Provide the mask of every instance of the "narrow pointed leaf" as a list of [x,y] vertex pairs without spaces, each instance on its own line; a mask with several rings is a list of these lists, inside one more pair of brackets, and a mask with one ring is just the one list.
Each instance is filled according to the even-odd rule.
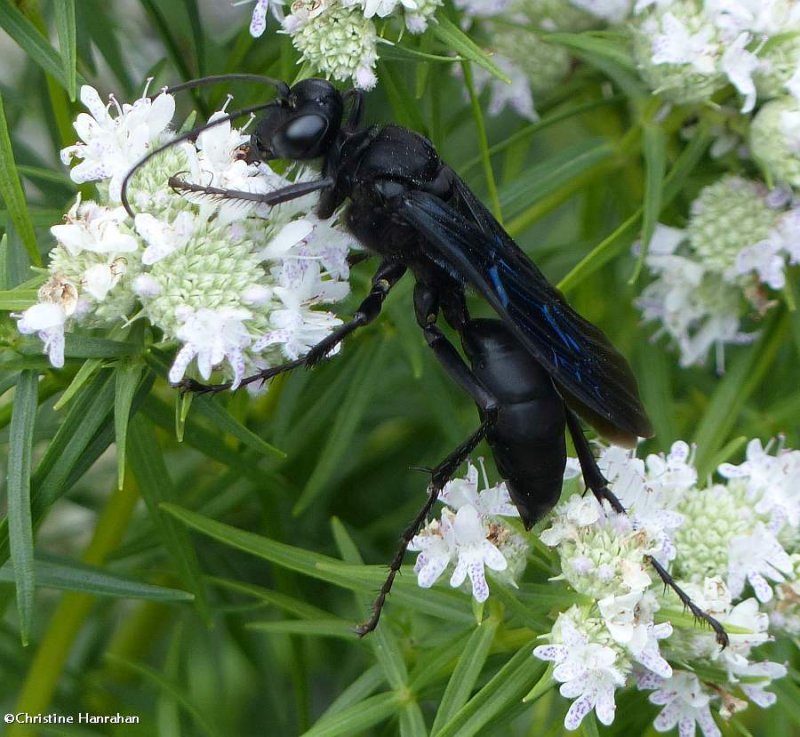
[[185,529],[162,511],[160,504],[175,497],[175,491],[153,427],[141,414],[137,414],[130,421],[128,432],[128,451],[130,467],[135,477],[143,499],[161,534],[162,543],[172,559],[185,586],[195,594],[197,606],[201,614],[208,619],[208,610],[200,571],[193,546]]
[[[0,94],[0,198],[4,203],[11,221],[22,241],[31,263],[37,266],[42,265],[34,229],[27,206],[22,186],[16,166],[13,150],[6,119],[2,96]],[[3,6],[7,0],[0,0],[0,25],[2,25]]]
[[118,367],[115,376],[114,422],[115,426],[115,439],[117,454],[117,464],[118,472],[117,476],[118,488],[123,488],[126,460],[127,436],[131,410],[133,399],[142,374],[143,365],[139,362],[122,361]]
[[461,656],[452,674],[439,705],[432,730],[433,735],[456,714],[468,700],[473,690],[485,663],[499,623],[497,619],[490,617],[476,627],[465,646]]
[[64,409],[80,390],[95,374],[103,365],[103,359],[95,358],[97,359],[87,359],[78,370],[67,388],[54,405],[54,409],[57,411]]
[[655,124],[646,124],[643,129],[645,169],[645,190],[643,208],[641,243],[638,259],[630,282],[635,282],[638,278],[648,251],[649,244],[655,229],[662,206],[663,183],[666,165],[666,137],[663,127]]
[[445,16],[439,14],[437,18],[438,22],[434,24],[432,29],[437,38],[444,43],[446,47],[453,50],[463,57],[481,66],[493,76],[510,85],[510,79],[491,59],[489,55],[484,51],[456,25]]
[[468,701],[437,733],[437,737],[470,737],[481,734],[485,727],[503,712],[520,703],[522,698],[530,689],[531,685],[538,680],[545,669],[545,664],[533,657],[532,651],[536,641],[531,641],[529,645],[519,650],[484,687]]
[[170,694],[190,716],[200,729],[210,737],[223,737],[222,733],[215,728],[208,716],[200,708],[184,691],[180,686],[154,669],[142,663],[133,661],[113,654],[106,654],[106,659],[113,664],[124,668],[140,676],[145,681],[156,687],[160,693]]
[[247,629],[263,632],[300,635],[304,636],[327,637],[341,638],[351,644],[356,636],[352,623],[348,623],[341,620],[336,620],[328,618],[317,620],[282,620],[256,621],[250,622],[246,625]]
[[[102,596],[168,602],[190,601],[194,598],[191,593],[176,589],[143,583],[127,577],[112,573],[75,561],[48,556],[35,559],[33,568],[37,586]],[[8,561],[0,570],[0,581],[7,582],[13,581],[13,574]]]
[[10,442],[8,462],[8,510],[10,549],[13,560],[13,579],[15,584],[22,642],[27,645],[33,619],[35,587],[35,575],[33,559],[33,525],[31,511],[31,461],[33,434],[37,410],[38,373],[24,370],[19,376],[16,387],[10,431]]
[[243,425],[237,420],[217,401],[205,396],[195,396],[192,403],[192,409],[210,420],[218,430],[229,433],[235,437],[248,447],[263,455],[274,456],[285,458],[286,454],[268,443]]
[[[376,659],[383,669],[388,683],[394,689],[399,692],[407,689],[408,679],[408,673],[398,639],[387,625],[379,627],[368,635],[367,643],[372,649]],[[363,565],[363,561],[354,542],[340,521],[334,517],[332,521],[333,533],[340,553],[345,561],[357,565]],[[372,596],[361,593],[356,596],[365,619],[369,616],[373,604]]]
[[293,514],[298,515],[308,508],[323,490],[336,478],[335,473],[343,458],[350,450],[353,438],[365,413],[369,407],[376,381],[369,381],[370,376],[380,376],[380,371],[387,353],[387,340],[363,342],[357,358],[357,366],[347,391],[340,401],[340,409],[329,432],[328,440],[319,451],[319,459],[300,496],[293,509]]
[[35,26],[15,5],[11,0],[0,0],[0,25],[8,34],[26,53],[29,57],[66,90],[69,86],[61,58],[56,51],[42,35]]
[[62,65],[65,75],[66,89],[71,101],[76,101],[77,79],[77,51],[76,47],[77,41],[75,7],[75,0],[59,0],[54,7],[54,11]]
[[303,733],[302,737],[349,737],[356,734],[360,734],[371,727],[392,717],[396,712],[399,706],[399,697],[392,692],[375,695],[365,699],[361,702],[335,713],[329,717],[320,719],[311,729]]

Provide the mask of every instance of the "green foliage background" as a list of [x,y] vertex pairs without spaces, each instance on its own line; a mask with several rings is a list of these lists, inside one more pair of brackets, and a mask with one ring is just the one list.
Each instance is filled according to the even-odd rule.
[[[138,714],[140,725],[6,727],[7,735],[424,735],[560,735],[567,706],[530,652],[536,636],[549,630],[548,611],[569,605],[563,589],[546,584],[554,566],[548,552],[535,548],[519,594],[498,589],[484,612],[473,612],[467,596],[443,586],[423,593],[409,570],[399,578],[378,632],[360,642],[351,630],[365,616],[399,534],[424,500],[426,478],[409,467],[433,465],[476,427],[476,409],[442,375],[413,322],[410,279],[392,293],[382,320],[347,343],[340,356],[317,369],[275,381],[267,396],[181,399],[164,378],[172,357],[138,324],[116,336],[69,336],[65,370],[52,371],[37,340],[21,338],[7,312],[0,322],[0,440],[8,450],[7,516],[0,527],[0,556],[15,559],[0,569],[0,676],[4,712]],[[642,86],[623,45],[610,34],[557,35],[581,59],[568,82],[537,106],[543,120],[532,126],[511,115],[485,121],[452,71],[441,30],[382,50],[378,90],[368,96],[368,121],[394,121],[423,132],[486,201],[498,203],[507,228],[578,309],[602,327],[632,362],[657,434],[644,450],[666,450],[678,437],[697,442],[701,469],[708,474],[720,460],[739,458],[745,438],[786,434],[789,447],[798,447],[800,316],[782,305],[770,312],[757,344],[730,349],[724,377],[707,368],[681,370],[667,345],[651,343],[631,303],[644,283],[630,246],[658,220],[680,225],[696,192],[722,172],[707,157],[712,113],[678,108],[656,123],[659,105]],[[21,310],[36,301],[37,273],[52,243],[47,227],[58,222],[77,192],[58,159],[58,149],[74,142],[75,92],[84,81],[132,102],[150,74],[159,86],[211,73],[248,70],[291,80],[299,72],[288,38],[271,32],[259,41],[248,36],[249,9],[184,0],[0,2],[0,23],[27,57],[3,85],[0,121],[0,221],[6,234],[0,255],[0,309]],[[728,733],[790,735],[800,729],[800,692],[793,669],[777,687],[780,704],[766,713],[752,707],[728,728]],[[603,734],[650,734],[656,709],[634,694],[619,697],[616,722]],[[215,111],[231,87],[185,96],[183,113]],[[349,310],[366,291],[371,264],[356,268]],[[236,106],[258,102],[264,90],[235,84]],[[677,131],[691,121],[695,126],[688,142]],[[599,727],[587,718],[582,731],[593,736]],[[772,659],[795,658],[779,649]]]

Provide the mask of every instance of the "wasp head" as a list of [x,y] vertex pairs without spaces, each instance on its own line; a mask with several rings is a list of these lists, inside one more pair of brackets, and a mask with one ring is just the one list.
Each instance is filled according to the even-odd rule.
[[332,145],[341,126],[344,105],[342,96],[328,81],[320,79],[306,79],[294,85],[286,96],[280,97],[269,111],[257,124],[250,143],[254,155],[264,161],[272,159],[310,159],[325,155]]

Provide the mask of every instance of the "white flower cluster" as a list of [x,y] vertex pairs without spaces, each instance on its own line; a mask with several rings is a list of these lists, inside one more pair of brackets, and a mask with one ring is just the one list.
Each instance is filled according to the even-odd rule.
[[[572,731],[593,708],[602,724],[611,724],[615,715],[615,691],[630,684],[650,693],[649,700],[663,708],[653,724],[659,732],[678,727],[682,737],[692,736],[698,724],[705,737],[721,736],[712,709],[725,721],[752,701],[763,708],[775,702],[775,695],[764,689],[787,672],[782,664],[753,658],[753,648],[771,639],[767,628],[795,633],[800,625],[796,563],[800,557],[800,452],[780,450],[773,456],[756,439],[748,445],[746,461],[740,465],[722,464],[717,471],[727,482],[700,489],[690,447],[679,440],[668,454],[639,459],[617,447],[604,449],[598,463],[629,515],[621,515],[601,507],[592,496],[573,496],[557,507],[551,526],[540,534],[543,542],[558,552],[562,578],[587,601],[559,614],[546,644],[536,648],[533,655],[553,663],[552,677],[560,684],[560,694],[572,700],[564,725]],[[672,590],[664,591],[648,561],[652,558],[670,569],[679,586],[705,611],[727,627],[731,644],[722,650],[709,628],[687,624]]]
[[422,33],[428,26],[437,10],[442,4],[442,0],[294,0],[290,5],[289,14],[284,13],[282,0],[258,0],[252,16],[250,31],[255,38],[261,36],[266,28],[269,8],[282,25],[283,32],[289,34],[295,47],[301,53],[301,60],[328,77],[341,81],[352,80],[357,88],[372,89],[377,83],[375,67],[378,58],[377,45],[379,36],[376,22],[390,17],[399,17],[407,30],[415,34]]
[[485,571],[487,566],[502,580],[512,586],[524,568],[527,549],[525,538],[503,522],[499,517],[520,517],[504,483],[490,487],[483,471],[484,488],[479,492],[479,477],[477,468],[469,463],[467,477],[447,482],[438,498],[445,504],[440,519],[431,521],[413,538],[408,550],[420,551],[415,566],[419,587],[430,588],[449,566],[454,566],[449,585],[459,587],[469,578],[473,597],[479,602],[483,602],[490,596]]
[[[177,173],[192,183],[259,193],[275,190],[291,182],[262,163],[247,163],[241,149],[249,138],[226,121],[203,131],[193,143],[183,142],[152,159],[132,180],[127,195],[138,213],[132,221],[120,203],[120,185],[125,175],[147,152],[174,136],[168,127],[174,111],[174,99],[164,92],[152,101],[144,96],[132,105],[103,104],[94,88],[83,86],[80,98],[91,114],[80,114],[75,125],[82,142],[63,150],[65,164],[71,158],[82,160],[70,173],[75,182],[98,181],[98,202],[77,200],[61,224],[50,229],[57,242],[50,255],[50,277],[39,291],[39,303],[22,313],[17,326],[22,333],[39,335],[54,367],[64,365],[64,332],[76,325],[109,329],[143,317],[180,347],[168,378],[177,383],[195,360],[198,374],[206,381],[218,369],[237,385],[246,374],[299,357],[341,323],[333,314],[317,307],[344,299],[349,290],[347,254],[353,239],[334,224],[311,215],[314,195],[272,208],[194,195],[188,198],[172,191],[166,181]],[[311,171],[297,170],[295,180],[311,176]]]
[[800,7],[792,0],[767,0],[755,3],[743,0],[638,0],[634,9],[635,53],[642,74],[651,87],[668,99],[680,103],[695,103],[709,100],[714,93],[730,83],[742,97],[742,113],[753,111],[757,99],[767,99],[782,94],[800,95],[800,47],[795,36],[800,29]]
[[756,334],[742,331],[741,322],[751,313],[761,316],[775,303],[768,298],[768,290],[779,290],[785,287],[787,265],[800,263],[800,204],[784,189],[769,191],[763,184],[734,175],[728,175],[703,189],[692,205],[686,230],[657,225],[645,261],[655,279],[644,289],[637,303],[646,321],[658,321],[661,327],[655,337],[665,332],[679,346],[681,366],[703,363],[711,347],[716,347],[717,368],[723,368],[723,346],[727,343],[750,342]]

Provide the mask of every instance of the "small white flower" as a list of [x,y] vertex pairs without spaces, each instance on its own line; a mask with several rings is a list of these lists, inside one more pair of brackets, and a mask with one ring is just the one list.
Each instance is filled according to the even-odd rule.
[[509,107],[522,117],[534,122],[540,118],[535,110],[533,96],[527,75],[509,59],[499,54],[495,54],[492,61],[503,71],[510,80],[510,84],[498,79],[480,66],[473,65],[473,74],[476,91],[480,92],[488,87],[490,96],[488,109],[489,115],[496,116],[505,108]]
[[489,588],[486,580],[484,568],[487,567],[495,571],[504,571],[508,566],[506,559],[497,547],[487,539],[487,529],[477,509],[469,504],[458,509],[453,522],[453,542],[455,550],[456,566],[450,580],[451,587],[459,587],[469,575],[474,599],[479,602],[483,602],[488,598]]
[[[478,510],[479,514],[483,517],[504,516],[519,517],[519,512],[512,502],[505,483],[499,484],[493,487],[489,487],[484,468],[483,473],[484,488],[478,492],[479,480],[478,468],[469,462],[466,477],[454,479],[445,484],[438,499],[456,511],[465,506],[471,506]],[[480,464],[483,466],[482,458]]]
[[154,217],[148,213],[137,213],[135,217],[135,229],[147,244],[142,256],[142,263],[149,266],[167,257],[174,251],[184,247],[191,237],[195,229],[196,223],[196,216],[190,212],[180,212],[171,223],[167,223]]
[[716,44],[712,43],[714,33],[711,27],[703,27],[696,33],[692,34],[683,22],[670,12],[666,12],[661,20],[663,32],[654,34],[652,38],[652,63],[656,65],[663,64],[689,64],[698,72],[705,74],[712,74],[715,69]]
[[741,109],[741,113],[748,113],[752,111],[755,105],[757,93],[752,74],[759,68],[759,61],[756,55],[746,49],[751,39],[749,33],[741,33],[726,49],[721,60],[721,68],[735,88],[744,96],[744,102]]
[[408,547],[410,551],[420,551],[413,569],[417,575],[418,585],[423,588],[430,588],[442,574],[450,563],[453,557],[452,525],[449,517],[443,515],[441,523],[437,520],[433,520],[415,535]]
[[138,250],[138,244],[134,236],[122,230],[120,226],[127,220],[127,214],[123,207],[107,208],[90,201],[82,203],[79,195],[77,200],[65,217],[65,223],[50,228],[52,234],[71,256],[77,256],[84,251],[102,254],[112,254],[131,253]]
[[75,183],[109,179],[109,197],[112,202],[119,202],[122,180],[131,168],[155,145],[161,142],[174,113],[175,107],[174,97],[163,92],[154,101],[144,96],[133,103],[120,106],[112,97],[112,105],[116,106],[117,117],[112,117],[94,88],[86,85],[81,87],[80,98],[91,114],[80,113],[74,125],[81,142],[62,150],[61,157],[65,165],[73,158],[83,159],[81,163],[73,168],[70,175]]
[[696,725],[699,725],[705,737],[721,737],[721,732],[712,717],[709,705],[712,697],[700,683],[696,675],[683,671],[675,671],[670,679],[663,681],[660,686],[649,698],[652,704],[665,706],[653,723],[657,731],[666,732],[678,726],[680,737],[693,737],[696,731]]
[[734,598],[742,593],[746,580],[750,583],[759,601],[766,602],[772,600],[773,590],[766,579],[782,583],[785,579],[784,575],[794,571],[791,559],[774,535],[759,521],[750,535],[734,537],[729,544],[728,585]]
[[90,294],[93,298],[99,302],[104,300],[111,289],[118,284],[125,272],[126,268],[124,260],[118,258],[106,264],[95,264],[85,271],[82,285],[85,291]]
[[169,374],[169,382],[176,383],[182,379],[190,362],[196,357],[199,374],[207,381],[210,377],[212,370],[227,359],[233,372],[232,388],[236,388],[244,376],[245,366],[243,351],[253,340],[243,323],[253,316],[247,309],[225,308],[218,310],[203,308],[195,312],[190,310],[177,317],[184,323],[177,331],[177,338],[184,343],[177,355]]
[[36,333],[38,338],[44,343],[43,350],[47,354],[51,364],[58,369],[64,366],[64,328],[67,317],[62,307],[58,304],[45,302],[33,305],[20,315],[17,325],[19,332],[25,335]]
[[257,0],[251,16],[251,22],[249,28],[250,35],[256,38],[260,37],[266,29],[267,25],[267,15],[271,11],[274,17],[280,22],[284,19],[283,8],[283,0]]
[[739,685],[748,698],[762,708],[766,708],[774,704],[777,698],[775,694],[764,690],[774,679],[786,677],[788,670],[783,664],[768,661],[749,663],[736,672],[736,675],[747,678],[762,677],[763,680],[756,683],[750,682],[744,682]]
[[564,721],[565,727],[574,731],[593,708],[600,722],[608,726],[613,722],[616,708],[614,697],[615,689],[625,684],[624,666],[618,662],[618,656],[613,648],[589,640],[588,636],[577,629],[571,618],[571,611],[560,615],[553,629],[554,633],[558,633],[563,644],[550,644],[536,647],[533,652],[534,656],[555,663],[553,677],[562,684],[560,688],[561,695],[575,700],[568,711]]

